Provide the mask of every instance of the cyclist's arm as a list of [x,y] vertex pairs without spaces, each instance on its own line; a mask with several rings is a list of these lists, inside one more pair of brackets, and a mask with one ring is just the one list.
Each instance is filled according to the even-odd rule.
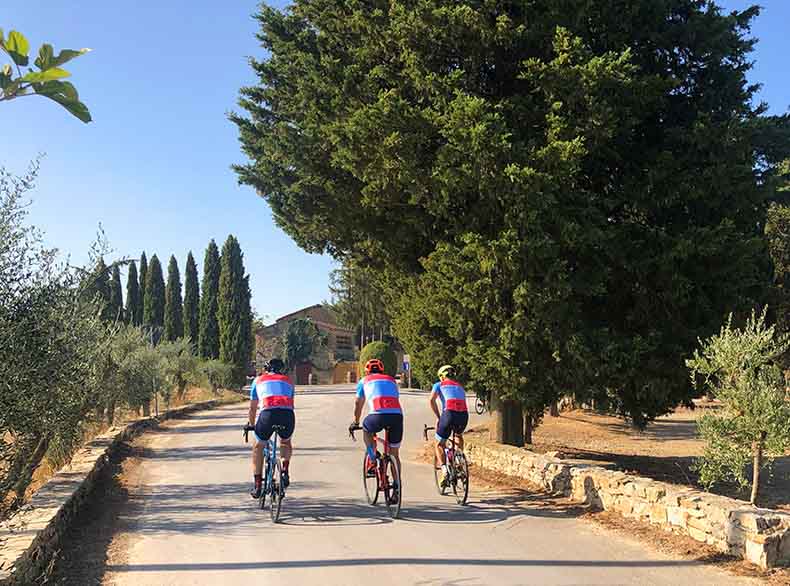
[[439,399],[438,397],[438,393],[435,391],[431,393],[429,401],[430,406],[437,419],[439,419],[441,414],[440,410],[438,406]]
[[248,422],[249,426],[254,426],[255,424],[256,417],[258,405],[258,397],[256,388],[254,380],[251,386],[250,397],[250,402],[248,414]]
[[354,421],[357,426],[361,416],[365,401],[364,388],[363,382],[360,380],[357,385],[356,392],[356,397],[354,411]]

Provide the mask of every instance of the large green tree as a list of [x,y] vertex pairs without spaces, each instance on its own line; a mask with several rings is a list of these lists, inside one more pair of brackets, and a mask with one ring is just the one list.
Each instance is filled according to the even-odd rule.
[[184,331],[184,336],[190,339],[193,347],[197,348],[197,344],[199,337],[199,290],[196,264],[191,251],[188,254],[186,263],[184,289],[184,304],[183,309]]
[[127,323],[134,326],[138,326],[142,324],[142,305],[140,297],[140,289],[136,264],[133,260],[129,265],[127,276],[127,284],[126,303],[125,318]]
[[[473,387],[494,390],[506,413],[522,408],[534,419],[561,392],[592,396],[640,426],[691,397],[683,360],[699,338],[715,331],[725,313],[764,296],[769,268],[761,231],[770,180],[778,161],[787,156],[788,117],[766,117],[764,106],[753,106],[754,87],[745,81],[754,42],[748,32],[758,8],[726,14],[707,0],[636,0],[624,11],[620,2],[426,0],[340,4],[329,0],[297,0],[284,12],[263,5],[258,16],[266,60],[251,62],[260,82],[240,92],[246,116],[234,115],[249,163],[236,168],[241,181],[254,187],[271,205],[276,222],[307,251],[333,253],[394,274],[415,304],[399,303],[396,332],[417,360],[427,365],[455,359]],[[520,444],[519,418],[501,417],[498,438]]]
[[119,265],[115,262],[112,267],[110,283],[109,300],[109,309],[110,319],[115,320],[123,320],[124,317],[122,288]]
[[156,254],[154,254],[151,259],[147,269],[144,304],[143,319],[143,325],[152,328],[160,328],[164,326],[165,294],[165,286],[161,264]]
[[233,366],[237,380],[242,380],[251,353],[250,336],[252,319],[249,298],[249,286],[245,274],[242,252],[238,241],[233,235],[229,235],[222,248],[218,297],[219,359]]
[[177,261],[174,255],[171,255],[168,266],[168,276],[165,291],[164,332],[165,339],[169,341],[173,341],[184,336],[183,306],[180,273]]
[[217,318],[217,306],[220,272],[220,260],[219,251],[213,238],[207,247],[204,258],[202,284],[201,289],[203,293],[200,302],[198,350],[200,357],[207,359],[219,359],[219,330]]

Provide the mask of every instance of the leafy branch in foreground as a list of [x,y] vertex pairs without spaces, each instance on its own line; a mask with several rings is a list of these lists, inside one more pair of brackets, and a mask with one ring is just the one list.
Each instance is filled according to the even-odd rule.
[[92,121],[89,110],[79,99],[78,92],[72,83],[63,80],[71,75],[62,65],[90,51],[85,48],[77,50],[63,49],[56,54],[52,46],[46,43],[41,46],[37,56],[33,63],[35,67],[29,67],[30,55],[30,43],[19,31],[11,30],[6,39],[0,28],[0,50],[9,56],[13,64],[7,63],[0,67],[0,102],[31,95],[40,95],[56,102],[84,123]]

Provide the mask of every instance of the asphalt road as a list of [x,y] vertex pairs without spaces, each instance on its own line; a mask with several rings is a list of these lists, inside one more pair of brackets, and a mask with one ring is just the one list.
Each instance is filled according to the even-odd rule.
[[[240,429],[246,417],[246,405],[235,405],[194,415],[147,438],[145,456],[137,471],[138,484],[131,489],[133,506],[120,513],[128,517],[108,547],[103,583],[120,585],[207,584],[376,584],[455,584],[469,586],[480,584],[665,584],[722,585],[752,583],[691,562],[670,558],[574,517],[572,511],[540,507],[540,497],[507,496],[473,486],[469,506],[461,507],[434,492],[432,467],[405,457],[402,519],[389,520],[385,508],[365,505],[361,482],[362,442],[352,443],[345,431],[352,412],[353,396],[348,387],[344,388],[302,389],[297,398],[297,424],[291,486],[283,505],[282,524],[272,526],[268,511],[259,511],[249,496],[249,447],[242,443]],[[405,453],[415,453],[421,444],[422,424],[431,423],[426,394],[407,394],[402,398],[406,415]]]

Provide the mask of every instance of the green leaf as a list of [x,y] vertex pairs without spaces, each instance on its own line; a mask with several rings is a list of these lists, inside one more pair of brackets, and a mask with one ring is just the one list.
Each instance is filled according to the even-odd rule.
[[78,94],[76,89],[70,82],[56,81],[49,81],[44,83],[34,84],[34,89],[38,94],[48,98],[60,104],[73,115],[85,123],[92,121],[88,108],[78,99]]
[[28,62],[29,44],[28,40],[20,33],[17,31],[10,31],[8,38],[5,42],[4,46],[14,62],[19,66],[27,66]]
[[85,48],[77,50],[65,49],[60,52],[57,57],[56,56],[50,65],[56,67],[61,65],[75,58],[91,51],[91,49]]
[[39,50],[39,55],[36,59],[34,63],[39,69],[44,70],[52,66],[52,61],[54,57],[54,51],[53,47],[49,44],[43,44]]
[[0,89],[5,90],[10,85],[12,76],[12,69],[10,64],[5,64],[0,70]]
[[21,81],[25,81],[33,83],[42,83],[65,78],[71,75],[68,71],[56,67],[52,67],[39,72],[30,71],[21,78]]

